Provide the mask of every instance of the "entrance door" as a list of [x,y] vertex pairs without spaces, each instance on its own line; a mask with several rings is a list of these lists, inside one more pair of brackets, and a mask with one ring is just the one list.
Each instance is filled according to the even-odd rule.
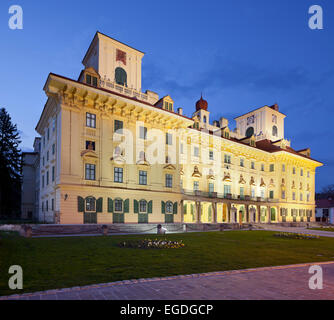
[[97,224],[97,213],[95,212],[84,212],[84,224]]
[[138,223],[148,223],[148,214],[140,214],[139,212],[138,217]]
[[174,215],[172,214],[165,214],[165,223],[174,223]]
[[124,223],[124,213],[113,213],[113,223]]
[[271,208],[271,221],[276,221],[276,212],[275,208]]

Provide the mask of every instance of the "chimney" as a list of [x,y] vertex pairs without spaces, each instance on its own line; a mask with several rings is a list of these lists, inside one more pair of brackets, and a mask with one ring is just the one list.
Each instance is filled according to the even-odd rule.
[[177,110],[179,115],[183,115],[183,109],[179,107]]

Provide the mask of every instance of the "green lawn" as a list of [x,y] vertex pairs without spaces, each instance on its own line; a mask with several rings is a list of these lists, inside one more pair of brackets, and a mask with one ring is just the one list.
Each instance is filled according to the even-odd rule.
[[[8,290],[8,269],[10,265],[22,265],[24,275],[24,292],[29,292],[42,290],[108,282],[127,279],[141,278],[206,272],[288,264],[334,260],[334,238],[323,238],[312,240],[304,240],[282,239],[273,236],[274,232],[266,231],[230,231],[222,232],[176,234],[159,237],[174,240],[183,240],[186,246],[180,249],[126,249],[117,247],[117,243],[129,239],[143,239],[149,237],[136,235],[126,236],[92,237],[38,238],[22,238],[12,234],[3,234],[0,243],[0,295],[18,293]],[[158,238],[156,235],[150,237]]]
[[314,230],[327,231],[334,232],[334,227],[326,227],[324,228],[309,228],[310,230]]

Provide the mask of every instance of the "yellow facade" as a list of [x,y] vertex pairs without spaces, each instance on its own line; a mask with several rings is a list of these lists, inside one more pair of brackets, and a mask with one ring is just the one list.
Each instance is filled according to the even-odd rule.
[[[169,95],[159,100],[157,93],[149,91],[142,93],[139,88],[128,88],[128,78],[138,87],[141,83],[141,59],[143,54],[112,39],[97,33],[84,59],[85,69],[76,81],[50,73],[44,88],[48,99],[36,129],[42,137],[41,163],[40,220],[65,224],[98,223],[215,223],[315,221],[315,169],[322,164],[312,159],[305,151],[295,152],[286,140],[260,140],[254,135],[250,137],[241,136],[238,130],[230,131],[225,120],[213,125],[209,125],[209,111],[199,108],[191,118],[184,116],[181,109],[175,111],[174,102]],[[116,81],[111,81],[110,76],[102,73],[108,64],[109,59],[117,59],[115,63],[109,63],[118,70],[113,75]],[[265,111],[279,112],[266,106]],[[137,70],[135,77],[130,70]]]

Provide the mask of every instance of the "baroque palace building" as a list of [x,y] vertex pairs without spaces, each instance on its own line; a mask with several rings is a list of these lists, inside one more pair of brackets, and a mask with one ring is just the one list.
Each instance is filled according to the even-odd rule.
[[40,166],[39,221],[66,224],[99,223],[246,223],[309,222],[315,220],[315,171],[322,164],[310,157],[310,149],[294,151],[284,134],[284,114],[280,112],[277,104],[256,109],[236,118],[236,129],[230,130],[227,118],[211,121],[207,102],[201,97],[191,118],[184,115],[181,107],[176,109],[173,99],[168,95],[161,98],[153,91],[141,91],[141,64],[144,53],[102,34],[97,31],[83,60],[84,69],[77,80],[50,73],[43,89],[48,98],[36,128],[41,137]]

